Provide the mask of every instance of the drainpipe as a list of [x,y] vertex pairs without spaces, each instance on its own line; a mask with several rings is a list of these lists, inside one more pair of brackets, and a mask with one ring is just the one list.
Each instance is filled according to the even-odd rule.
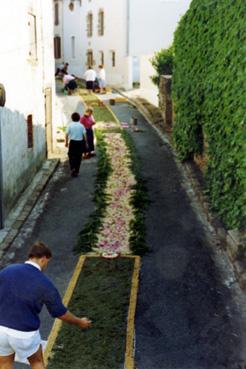
[[2,127],[2,119],[1,121],[2,113],[2,108],[0,108],[0,228],[1,230],[4,226],[4,219],[3,202],[3,175],[2,158],[2,133],[1,135]]
[[127,0],[127,15],[126,26],[127,30],[126,28],[127,33],[126,48],[126,55],[129,56],[130,54],[130,0]]
[[131,43],[130,36],[131,26],[130,22],[131,20],[131,16],[130,1],[135,1],[133,0],[125,0],[127,1],[126,6],[127,6],[126,13],[126,59],[127,77],[127,81],[125,81],[125,84],[127,88],[131,87],[132,83],[132,62],[130,52],[130,41]]

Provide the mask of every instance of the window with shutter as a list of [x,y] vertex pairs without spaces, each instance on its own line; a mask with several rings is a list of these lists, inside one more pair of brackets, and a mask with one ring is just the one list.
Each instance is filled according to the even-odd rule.
[[60,36],[55,36],[54,39],[54,55],[55,59],[60,59],[61,57],[61,40]]
[[37,60],[37,37],[36,20],[36,16],[30,13],[28,13],[28,24],[29,40],[28,59],[33,61]]
[[32,148],[33,146],[33,117],[31,114],[27,116],[27,146],[28,148]]

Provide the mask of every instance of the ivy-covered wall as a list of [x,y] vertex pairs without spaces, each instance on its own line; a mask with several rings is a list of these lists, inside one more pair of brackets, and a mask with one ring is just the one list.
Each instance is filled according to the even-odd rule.
[[176,31],[174,45],[175,50],[173,80],[173,97],[175,109],[174,140],[178,152],[182,160],[193,158],[195,154],[203,154],[206,158],[206,178],[208,194],[213,208],[229,228],[238,228],[245,231],[246,227],[246,88],[246,32],[245,23],[246,5],[245,0],[193,0],[189,10],[183,17]]

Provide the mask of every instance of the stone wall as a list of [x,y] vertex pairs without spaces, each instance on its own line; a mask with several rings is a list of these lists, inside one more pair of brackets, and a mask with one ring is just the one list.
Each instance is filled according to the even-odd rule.
[[171,92],[172,76],[170,75],[164,75],[160,77],[159,96],[159,106],[162,113],[163,118],[165,127],[170,129],[172,127],[173,119],[173,109],[172,105]]

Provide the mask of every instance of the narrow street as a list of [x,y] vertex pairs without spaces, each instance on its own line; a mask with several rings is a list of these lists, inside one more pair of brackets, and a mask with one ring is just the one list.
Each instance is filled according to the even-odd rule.
[[[245,323],[237,298],[237,287],[230,284],[232,275],[230,270],[225,274],[228,264],[218,265],[216,254],[209,231],[194,211],[185,190],[187,185],[175,162],[174,157],[170,149],[136,109],[125,103],[115,105],[112,109],[120,121],[129,122],[132,116],[137,117],[139,132],[130,132],[142,164],[142,175],[147,184],[150,202],[146,215],[147,241],[150,251],[143,257],[136,317],[136,369],[240,369],[240,364],[246,361],[245,345],[246,341]],[[81,175],[76,179],[70,177],[67,160],[62,162],[20,233],[6,255],[3,264],[23,261],[30,244],[36,240],[42,240],[52,247],[54,258],[47,272],[63,296],[77,260],[72,250],[76,242],[77,236],[85,224],[94,207],[92,200],[96,168],[96,157],[82,162]],[[43,339],[47,339],[53,322],[46,311],[42,315],[41,332]],[[15,363],[15,369],[25,369],[25,365]]]
[[0,369],[186,369],[246,369],[246,135],[244,74],[245,70],[244,26],[245,6],[244,1],[152,0],[44,0],[14,0],[1,5],[0,133]]

